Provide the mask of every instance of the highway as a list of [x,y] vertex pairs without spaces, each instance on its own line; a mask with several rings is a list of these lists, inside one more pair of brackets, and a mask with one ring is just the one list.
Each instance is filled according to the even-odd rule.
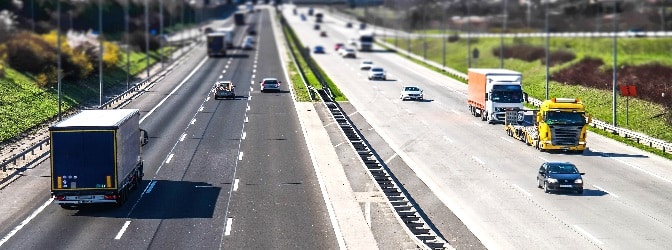
[[[190,52],[176,69],[125,108],[139,108],[142,114],[141,127],[149,132],[150,142],[144,147],[145,175],[141,186],[122,207],[83,207],[65,209],[50,203],[49,190],[49,161],[44,161],[15,185],[2,191],[5,196],[11,191],[22,191],[27,193],[13,193],[31,201],[21,209],[0,212],[5,219],[0,231],[3,236],[0,245],[2,249],[235,249],[245,248],[260,249],[266,248],[335,249],[338,245],[306,146],[288,85],[284,84],[278,93],[260,93],[258,82],[264,77],[275,77],[287,83],[267,11],[251,14],[247,20],[258,27],[256,49],[247,51],[231,50],[226,57],[212,58],[205,57],[205,45],[201,45]],[[231,80],[236,84],[237,99],[233,100],[214,100],[212,90],[214,81],[221,78]],[[245,27],[240,27],[235,38],[237,46],[243,40]],[[231,21],[217,22],[213,25],[229,25]]]
[[[664,191],[672,188],[672,162],[592,133],[588,135],[588,149],[582,156],[559,153],[541,153],[523,143],[507,137],[502,125],[489,125],[470,115],[466,103],[467,85],[416,64],[392,52],[387,52],[377,46],[372,53],[360,52],[357,59],[343,59],[332,49],[336,42],[345,42],[356,34],[356,30],[347,28],[344,21],[332,18],[327,12],[321,29],[327,31],[328,37],[320,37],[313,28],[314,20],[309,16],[305,22],[291,12],[292,6],[285,6],[284,15],[306,47],[321,45],[327,48],[327,54],[312,55],[317,62],[345,94],[353,108],[351,116],[362,116],[363,127],[370,126],[370,133],[381,138],[372,147],[392,149],[380,154],[393,171],[408,172],[401,181],[412,183],[418,178],[431,193],[408,191],[417,197],[420,205],[435,225],[449,241],[459,244],[456,240],[451,240],[452,229],[446,224],[451,210],[488,249],[534,249],[567,247],[581,249],[666,249],[672,242],[672,205],[669,201],[672,195]],[[536,175],[538,168],[545,161],[571,161],[584,173],[584,195],[556,193],[548,194],[537,188]],[[363,57],[388,70],[388,81],[368,81],[365,72],[359,69],[359,62]],[[424,89],[426,101],[421,102],[400,101],[399,96],[401,86],[416,85]],[[299,8],[299,13],[307,13],[306,8]]]

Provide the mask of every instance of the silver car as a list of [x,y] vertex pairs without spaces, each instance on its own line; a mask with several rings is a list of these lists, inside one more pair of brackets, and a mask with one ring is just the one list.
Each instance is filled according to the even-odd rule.
[[378,79],[382,80],[386,80],[386,74],[385,70],[381,67],[371,67],[368,73],[368,79],[371,80]]
[[274,91],[280,91],[280,87],[281,81],[275,78],[265,78],[261,81],[260,82],[260,86],[261,92],[265,92],[273,90]]

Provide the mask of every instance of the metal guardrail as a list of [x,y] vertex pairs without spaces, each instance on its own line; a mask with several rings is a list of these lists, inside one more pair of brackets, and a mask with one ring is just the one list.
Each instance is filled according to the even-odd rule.
[[[662,150],[665,153],[672,154],[672,143],[658,139],[620,127],[614,126],[606,122],[595,119],[593,119],[591,125],[592,127],[601,129],[618,135],[622,137],[632,139],[638,143]],[[423,58],[409,51],[404,50],[384,41],[376,41],[379,43],[387,47],[394,49],[400,53],[408,56],[416,60],[418,60],[437,68],[449,73],[450,74],[465,81],[468,79],[467,73],[465,74],[449,67],[444,66],[440,64]],[[542,101],[534,98],[530,98],[530,103],[538,107],[540,106]]]

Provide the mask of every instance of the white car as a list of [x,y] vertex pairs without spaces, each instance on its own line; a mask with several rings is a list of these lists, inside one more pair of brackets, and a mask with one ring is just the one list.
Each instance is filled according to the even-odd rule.
[[386,74],[385,70],[381,67],[371,67],[368,73],[368,79],[371,80],[377,79],[386,80]]
[[352,45],[356,45],[357,43],[357,39],[355,38],[350,38],[348,42],[348,44]]
[[423,95],[423,91],[421,88],[414,86],[406,86],[402,87],[400,99],[402,99],[402,101],[409,100],[423,100],[424,96]]
[[344,50],[343,51],[341,54],[343,58],[356,58],[356,51],[353,49],[348,48]]
[[260,86],[261,92],[266,92],[270,90],[279,91],[280,91],[280,87],[281,81],[275,78],[265,78],[261,81],[260,82]]
[[369,70],[372,66],[373,68],[373,62],[369,60],[363,60],[360,64],[360,70]]

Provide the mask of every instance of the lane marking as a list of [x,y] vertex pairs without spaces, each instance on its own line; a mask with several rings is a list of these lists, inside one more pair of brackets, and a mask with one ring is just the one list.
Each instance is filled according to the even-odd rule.
[[248,122],[248,118],[246,115],[244,122],[244,123],[248,123],[249,121]]
[[604,244],[604,243],[577,225],[573,225],[574,228],[582,234],[586,236],[596,243],[596,244],[600,245]]
[[37,209],[28,217],[25,219],[11,231],[0,240],[0,246],[1,246],[5,243],[12,237],[20,230],[25,226],[40,213],[55,199],[53,197],[49,199]]
[[369,226],[370,228],[372,227],[371,218],[371,202],[367,201],[365,205],[365,214],[366,222]]
[[226,72],[226,70],[222,70],[222,74],[225,74]]
[[668,179],[664,177],[642,168],[640,167],[624,161],[620,159],[615,158],[610,156],[610,154],[600,153],[600,155],[614,160],[622,163],[630,167],[641,171],[647,174],[666,182],[671,183],[672,183],[672,180]]
[[615,194],[604,189],[603,188],[596,185],[592,185],[593,187],[610,195],[616,198],[619,198],[619,196]]
[[243,154],[242,150],[239,154],[238,159],[240,162],[243,158]]
[[191,120],[190,125],[191,125],[195,124],[196,120],[195,118]]
[[180,138],[179,141],[184,141],[184,140],[187,135],[186,133],[183,133]]
[[225,232],[225,236],[229,236],[231,233],[232,223],[232,219],[230,216],[227,220]]
[[480,127],[484,126],[480,123],[475,121],[474,121],[472,121],[472,123]]
[[445,140],[451,143],[453,143],[453,140],[446,136],[442,136],[443,140]]
[[485,164],[482,160],[475,156],[472,156],[472,159],[476,161],[481,165],[485,165]]
[[204,107],[203,106],[199,107],[199,108],[198,112],[202,112],[204,109]]
[[130,225],[131,221],[126,221],[114,239],[117,240],[121,239],[121,238],[126,230],[127,230],[128,226]]
[[513,144],[515,143],[508,138],[501,136],[500,137],[500,138],[512,144]]
[[199,70],[208,59],[208,57],[204,57],[204,59],[192,70],[188,76],[183,79],[181,83],[177,86],[165,97],[144,116],[140,119],[139,123],[141,123],[148,117],[157,109],[170,97],[185,83]]
[[246,110],[247,111],[251,110],[250,109],[250,107],[248,103]]
[[545,157],[538,156],[538,158],[539,158],[545,162],[549,162],[550,161],[544,158]]
[[173,158],[174,154],[170,154],[167,158],[165,162],[166,164],[170,163],[171,159]]
[[461,114],[461,112],[457,111],[459,110],[451,109],[452,112],[456,114]]
[[533,195],[525,190],[523,188],[516,184],[510,184],[513,186],[517,189],[522,192],[529,197],[532,197]]
[[221,75],[220,74],[219,79],[222,79],[223,77],[223,75]]
[[234,184],[233,191],[237,191],[239,186],[239,180],[237,177],[234,181]]
[[242,138],[240,139],[245,140],[246,136],[246,132],[243,132]]

